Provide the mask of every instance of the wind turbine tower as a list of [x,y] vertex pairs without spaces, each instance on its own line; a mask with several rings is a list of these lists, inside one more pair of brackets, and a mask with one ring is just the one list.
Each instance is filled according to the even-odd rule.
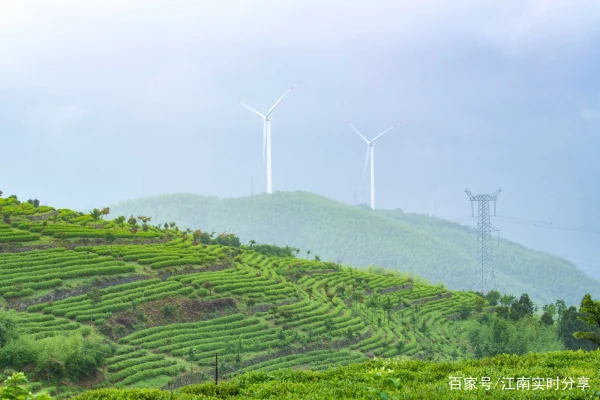
[[280,97],[267,113],[263,115],[238,99],[239,102],[245,107],[259,116],[264,121],[263,130],[263,166],[266,170],[267,188],[267,193],[272,194],[272,179],[271,156],[271,131],[270,124],[272,120],[271,114],[284,97],[300,82],[298,81]]
[[366,142],[367,146],[367,152],[364,171],[364,174],[366,174],[366,170],[370,160],[370,191],[371,209],[375,210],[375,199],[374,176],[374,142],[378,139],[383,135],[400,124],[400,122],[387,129],[378,135],[370,141],[365,138],[348,120],[347,122],[354,131]]

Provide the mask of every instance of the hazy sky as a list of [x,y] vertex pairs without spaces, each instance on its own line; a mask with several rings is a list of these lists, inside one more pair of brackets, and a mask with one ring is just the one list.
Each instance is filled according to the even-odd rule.
[[273,190],[306,190],[351,203],[368,201],[368,183],[362,187],[365,144],[344,122],[347,117],[369,138],[401,120],[402,124],[378,140],[375,151],[377,207],[435,214],[464,222],[471,214],[465,187],[479,194],[504,189],[498,201],[498,215],[596,229],[587,233],[495,221],[503,236],[572,259],[588,270],[594,266],[600,276],[598,192],[600,129],[600,4],[597,0],[417,1],[122,1],[11,1],[0,4],[0,190],[23,198],[36,197],[53,206],[80,208],[105,206],[127,198],[160,193],[185,192],[223,196],[243,196],[265,189],[262,165],[262,121],[235,101],[238,97],[263,113],[298,79],[301,83],[284,99],[272,116]]

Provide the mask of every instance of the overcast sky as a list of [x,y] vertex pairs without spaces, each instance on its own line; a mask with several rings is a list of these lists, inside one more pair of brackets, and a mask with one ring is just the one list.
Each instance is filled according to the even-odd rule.
[[[600,277],[600,255],[596,255],[600,237],[600,212],[598,203],[600,108],[600,2],[595,0],[419,1],[121,1],[10,1],[0,4],[0,190],[23,198],[36,197],[53,206],[79,208],[106,206],[120,200],[159,193],[188,192],[226,197],[246,195],[265,190],[262,162],[262,120],[237,103],[238,98],[264,113],[296,80],[300,82],[272,114],[273,190],[305,190],[350,203],[368,201],[368,181],[363,187],[364,143],[344,122],[347,117],[369,139],[400,120],[402,124],[378,140],[375,153],[377,207],[434,214],[454,220],[467,221],[471,210],[464,189],[487,194],[501,187],[496,224],[502,236],[573,260],[583,268],[596,268]],[[509,223],[507,217],[596,229],[587,233]]]

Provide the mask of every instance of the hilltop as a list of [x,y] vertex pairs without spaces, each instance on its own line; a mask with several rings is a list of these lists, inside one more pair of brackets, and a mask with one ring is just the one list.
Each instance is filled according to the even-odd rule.
[[[235,232],[245,244],[251,240],[263,243],[296,247],[325,259],[357,266],[374,265],[417,274],[434,283],[442,282],[454,290],[472,289],[476,267],[473,259],[477,242],[476,233],[468,227],[438,218],[407,213],[397,210],[370,210],[345,204],[306,192],[278,192],[273,194],[224,199],[187,194],[162,195],[127,201],[111,206],[111,215],[152,214],[156,223],[175,222],[180,226],[209,231]],[[494,267],[499,291],[517,296],[527,292],[536,303],[545,304],[562,298],[569,304],[578,304],[582,293],[588,292],[596,296],[600,295],[600,283],[586,275],[573,264],[565,260],[536,251],[502,239],[499,246],[494,248]]]

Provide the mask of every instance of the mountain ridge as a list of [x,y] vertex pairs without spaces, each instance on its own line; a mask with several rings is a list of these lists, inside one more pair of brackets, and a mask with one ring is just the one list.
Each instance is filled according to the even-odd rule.
[[[183,226],[201,230],[235,232],[242,241],[254,240],[261,243],[293,246],[331,260],[363,267],[374,264],[378,266],[414,273],[435,282],[443,281],[450,288],[457,290],[473,290],[476,267],[474,257],[476,249],[476,236],[473,230],[460,224],[430,216],[405,213],[398,210],[371,210],[339,202],[305,191],[277,192],[271,195],[262,194],[235,198],[221,198],[214,196],[201,196],[188,193],[160,195],[124,201],[111,206],[111,215],[144,213],[155,216],[154,222],[174,221]],[[495,257],[493,263],[499,290],[517,296],[526,292],[538,303],[548,303],[562,297],[568,304],[578,304],[583,290],[600,296],[600,282],[591,278],[569,261],[535,250],[531,250],[517,243],[500,238],[500,246],[494,249]],[[547,273],[552,270],[556,278]]]

